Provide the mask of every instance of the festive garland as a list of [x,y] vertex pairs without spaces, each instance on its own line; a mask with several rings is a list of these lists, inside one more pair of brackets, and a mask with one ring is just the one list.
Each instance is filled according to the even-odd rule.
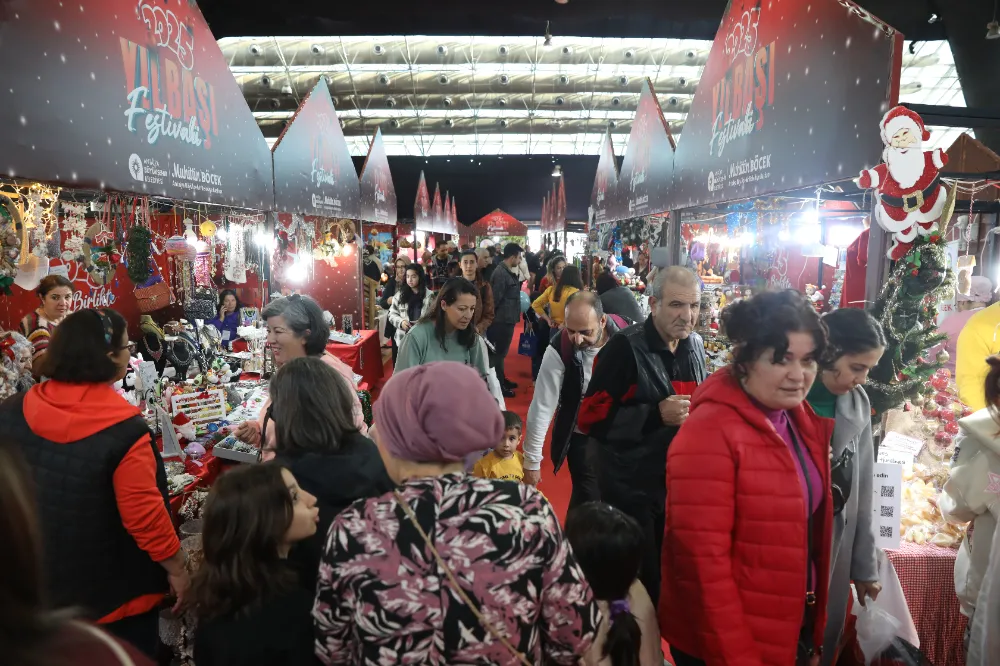
[[137,287],[148,281],[153,271],[150,261],[151,253],[152,234],[148,228],[142,225],[136,225],[129,230],[126,251],[127,270],[129,278]]

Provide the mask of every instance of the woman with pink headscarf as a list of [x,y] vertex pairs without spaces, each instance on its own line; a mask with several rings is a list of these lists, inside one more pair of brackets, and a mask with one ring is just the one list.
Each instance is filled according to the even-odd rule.
[[321,560],[314,615],[317,633],[316,654],[324,664],[384,663],[573,664],[590,648],[600,622],[598,607],[550,505],[533,487],[515,482],[474,478],[465,472],[467,459],[495,446],[504,433],[504,419],[479,374],[470,367],[450,362],[432,362],[392,375],[374,406],[375,424],[371,431],[390,477],[400,486],[381,497],[356,502],[333,520]]

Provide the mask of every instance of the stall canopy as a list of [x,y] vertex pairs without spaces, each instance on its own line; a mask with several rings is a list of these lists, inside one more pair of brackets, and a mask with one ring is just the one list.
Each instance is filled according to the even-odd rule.
[[618,180],[618,170],[610,130],[608,130],[601,151],[597,168],[597,172],[591,197],[591,214],[593,222],[597,224],[602,224],[616,219],[614,206],[616,199],[616,192]]
[[675,144],[650,81],[648,77],[643,83],[635,118],[631,130],[616,190],[615,219],[628,219],[670,210]]
[[310,94],[303,100],[296,113],[272,148],[274,164],[274,207],[277,211],[329,217],[358,218],[360,211],[360,188],[356,172],[324,76],[320,78]]
[[380,129],[377,129],[373,138],[364,164],[362,168],[360,180],[361,208],[360,219],[374,223],[395,225],[397,220],[397,204],[395,191]]
[[81,189],[103,189],[257,209],[270,209],[273,199],[270,151],[196,2],[163,4],[149,0],[106,0],[95,3],[41,1],[5,3],[0,22],[0,61],[7,63],[1,76],[3,90],[10,92],[0,110],[0,123],[6,129],[0,136],[0,168],[5,176],[57,183]]
[[470,228],[476,235],[483,236],[526,236],[528,231],[527,226],[502,210],[497,209],[475,222]]
[[433,231],[433,217],[430,197],[426,182],[425,176],[423,171],[421,171],[414,204],[414,230],[428,232]]
[[855,177],[861,169],[878,163],[882,144],[878,120],[897,100],[903,36],[854,4],[837,0],[765,3],[746,8],[747,3],[731,0],[717,35],[688,114],[677,155],[671,209],[761,196]]

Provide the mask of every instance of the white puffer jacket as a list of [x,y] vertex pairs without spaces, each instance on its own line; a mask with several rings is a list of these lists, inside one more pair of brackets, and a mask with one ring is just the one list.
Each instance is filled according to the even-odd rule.
[[971,618],[977,606],[983,579],[990,561],[990,553],[1000,511],[1000,424],[993,419],[988,409],[982,409],[959,421],[961,432],[956,443],[956,450],[949,479],[946,483],[940,501],[940,508],[945,518],[952,523],[971,522],[970,533],[963,541],[958,554],[955,567],[956,592],[961,602],[963,613]]

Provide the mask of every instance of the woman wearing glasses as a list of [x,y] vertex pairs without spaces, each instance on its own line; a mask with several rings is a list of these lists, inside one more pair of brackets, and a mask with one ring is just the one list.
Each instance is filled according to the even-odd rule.
[[832,440],[831,482],[833,495],[834,526],[828,610],[822,664],[834,663],[846,616],[852,580],[863,605],[867,596],[875,600],[881,588],[878,579],[872,500],[874,452],[871,429],[871,410],[868,398],[862,387],[870,370],[878,364],[886,344],[880,324],[862,309],[844,308],[822,317],[829,331],[828,353],[818,380],[814,383],[807,400],[818,415],[836,419]]

